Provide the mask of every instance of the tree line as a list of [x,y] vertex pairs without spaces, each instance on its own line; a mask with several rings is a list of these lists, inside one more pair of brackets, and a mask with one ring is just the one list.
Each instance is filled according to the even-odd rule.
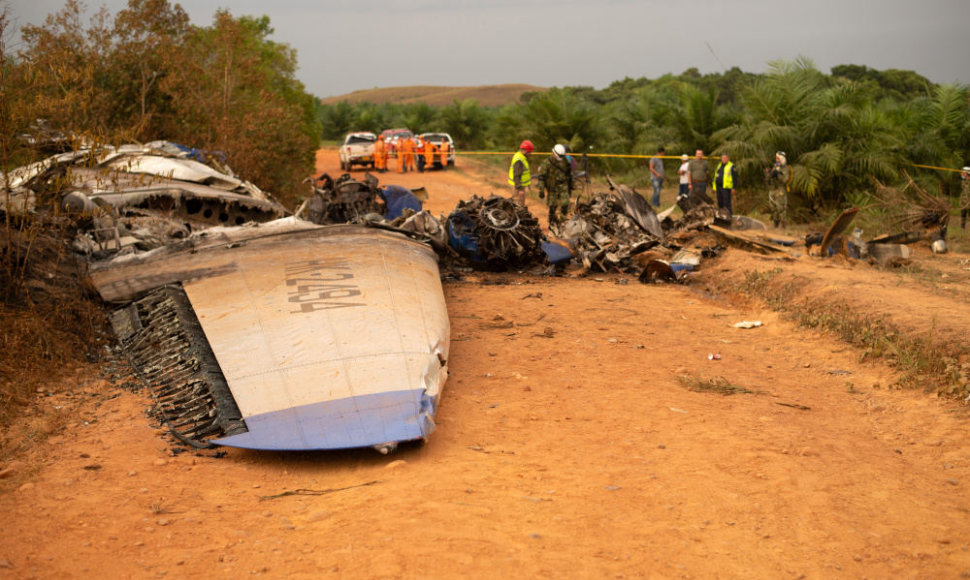
[[[874,181],[895,185],[910,175],[926,190],[948,194],[958,188],[957,173],[919,169],[916,164],[956,168],[970,163],[970,95],[965,85],[937,85],[913,71],[872,69],[859,65],[841,65],[824,74],[808,59],[772,62],[765,73],[748,73],[737,69],[703,75],[694,69],[655,78],[624,78],[602,89],[579,86],[525,94],[517,104],[487,108],[470,99],[437,108],[426,104],[320,104],[296,78],[297,55],[290,46],[273,40],[269,17],[236,16],[219,9],[208,26],[192,25],[184,9],[168,0],[128,0],[126,7],[113,15],[103,9],[85,24],[80,0],[68,0],[40,24],[22,27],[23,44],[13,54],[0,37],[0,161],[7,168],[39,158],[38,146],[17,137],[45,131],[108,143],[167,139],[217,153],[241,176],[292,203],[304,192],[300,184],[313,171],[314,153],[321,139],[338,139],[351,129],[376,131],[403,125],[415,131],[447,131],[462,149],[512,151],[522,139],[531,139],[541,151],[563,142],[575,152],[650,155],[663,145],[669,154],[692,153],[699,148],[710,154],[729,153],[740,168],[741,187],[757,191],[776,151],[785,151],[793,168],[792,204],[808,214],[856,202],[874,189]],[[593,158],[593,169],[618,175],[645,174],[642,161]],[[9,21],[5,10],[0,17],[0,33],[5,33]]]
[[[805,218],[842,205],[861,203],[875,188],[875,181],[892,185],[910,176],[928,191],[949,195],[958,189],[958,173],[919,169],[916,165],[958,168],[970,162],[970,92],[963,85],[937,85],[913,71],[892,70],[880,71],[857,65],[841,65],[824,74],[808,59],[770,62],[764,74],[746,73],[737,68],[702,76],[696,69],[652,79],[624,79],[599,90],[588,87],[566,87],[524,95],[520,103],[486,109],[471,99],[436,108],[423,104],[340,103],[316,106],[325,139],[335,139],[350,130],[379,130],[403,125],[417,131],[447,131],[462,149],[513,150],[522,139],[531,139],[540,150],[549,151],[554,143],[567,143],[574,152],[651,155],[662,145],[669,154],[692,153],[699,148],[710,154],[728,153],[739,167],[742,188],[763,189],[764,169],[770,167],[776,151],[785,151],[793,169],[792,202]],[[616,174],[645,172],[642,161],[594,160],[599,168]]]
[[[4,168],[35,160],[45,144],[56,145],[61,138],[84,143],[127,143],[166,139],[208,151],[225,159],[236,173],[286,200],[295,198],[299,183],[313,172],[314,152],[318,145],[320,128],[314,113],[314,99],[296,78],[297,55],[291,47],[269,39],[273,32],[268,17],[233,16],[228,10],[218,10],[209,26],[193,26],[183,8],[166,0],[129,0],[125,8],[112,15],[103,8],[86,23],[82,22],[84,7],[78,0],[67,0],[62,9],[47,16],[42,24],[22,26],[23,45],[14,53],[5,44],[0,45],[3,89],[0,101],[0,131]],[[8,32],[9,10],[3,10],[1,32]]]

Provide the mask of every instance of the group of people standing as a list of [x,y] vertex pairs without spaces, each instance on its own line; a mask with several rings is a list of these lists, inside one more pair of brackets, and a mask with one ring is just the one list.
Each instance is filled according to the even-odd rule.
[[[702,150],[698,149],[691,160],[685,153],[681,157],[681,164],[678,170],[679,178],[679,189],[677,201],[690,200],[710,201],[706,194],[710,175],[709,164]],[[765,172],[769,188],[769,209],[774,227],[784,227],[787,216],[787,202],[791,179],[791,172],[784,152],[778,151],[775,156],[775,164]],[[738,181],[738,171],[727,153],[720,155],[720,161],[715,169],[712,187],[715,192],[717,207],[729,217],[733,215],[733,201]],[[656,157],[650,159],[650,169],[654,189],[653,204],[659,207],[659,191],[663,181],[662,158],[665,149],[660,148]],[[655,161],[660,165],[659,178],[654,168]],[[695,204],[687,203],[688,208]]]
[[[568,214],[571,192],[573,188],[573,172],[575,163],[564,144],[555,144],[552,150],[552,154],[540,164],[535,176],[538,184],[538,195],[540,199],[545,199],[548,206],[548,220],[550,225],[556,225],[565,220]],[[525,204],[526,191],[531,187],[532,179],[529,163],[529,159],[535,148],[531,141],[523,140],[518,150],[513,156],[509,171],[508,182],[512,189],[512,199],[520,204]]]
[[[404,173],[409,170],[423,172],[425,168],[431,169],[434,165],[435,157],[439,157],[441,168],[447,167],[450,148],[448,141],[443,139],[439,147],[429,139],[403,137],[397,141],[396,152],[398,164],[397,173]],[[389,148],[383,135],[379,135],[374,147],[374,169],[379,172],[384,172],[388,171]]]
[[[695,202],[686,204],[691,207],[700,201],[710,203],[711,201],[707,194],[710,178],[710,167],[702,149],[697,149],[694,158],[688,158],[687,154],[681,155],[681,164],[678,169],[679,181],[678,202],[689,200]],[[730,216],[733,212],[733,200],[735,193],[735,187],[738,180],[737,169],[728,154],[721,154],[720,162],[715,169],[712,187],[715,193],[718,209],[723,210]],[[659,188],[657,183],[654,183],[656,205],[659,206]],[[657,156],[651,159],[651,164],[655,160],[659,160],[664,151],[661,147]]]
[[[733,215],[733,202],[738,182],[737,168],[728,154],[722,154],[711,179],[710,167],[702,149],[697,149],[692,159],[686,153],[680,156],[681,163],[677,172],[679,177],[678,204],[688,209],[702,202],[713,203],[707,194],[709,185],[715,192],[717,208],[729,218]],[[558,224],[567,217],[573,183],[575,164],[564,145],[558,144],[553,147],[552,155],[541,164],[536,174],[539,185],[539,199],[547,198],[550,224]],[[773,227],[782,229],[787,223],[788,199],[792,178],[792,171],[784,151],[776,151],[773,165],[765,170],[765,178],[768,189],[768,208]],[[534,151],[533,142],[524,140],[514,155],[509,171],[508,182],[512,189],[512,200],[524,205],[526,193],[533,182],[528,160]],[[650,158],[648,166],[653,193],[650,202],[655,207],[660,207],[660,194],[666,176],[664,164],[665,148],[659,147],[656,155]],[[961,172],[961,190],[959,204],[961,215],[961,228],[965,228],[970,212],[970,166],[964,166]]]
[[[718,209],[729,218],[733,215],[733,202],[738,182],[738,170],[728,154],[722,154],[711,178],[710,165],[702,149],[697,149],[693,159],[684,154],[680,156],[681,164],[678,169],[679,180],[678,203],[689,208],[701,203],[714,203],[707,194],[708,186],[714,190]],[[574,163],[564,145],[558,144],[553,147],[552,155],[542,162],[536,174],[539,185],[539,199],[548,198],[549,224],[558,224],[567,217],[573,182]],[[769,208],[773,225],[777,227],[784,227],[787,217],[788,194],[791,181],[791,171],[784,152],[776,152],[774,166],[765,171],[769,187]],[[531,141],[525,139],[513,156],[507,181],[512,188],[512,199],[520,204],[525,204],[526,191],[530,188],[532,181],[529,160],[535,148]],[[648,165],[653,192],[650,202],[655,207],[660,207],[660,194],[666,176],[664,164],[665,149],[660,147],[656,155],[650,159]]]

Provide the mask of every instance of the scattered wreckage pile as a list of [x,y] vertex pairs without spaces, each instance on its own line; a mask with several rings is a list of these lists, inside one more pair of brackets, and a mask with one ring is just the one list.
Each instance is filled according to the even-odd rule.
[[[347,174],[334,178],[326,174],[313,181],[312,193],[294,213],[296,218],[320,225],[358,224],[401,232],[432,246],[446,269],[561,271],[568,262],[581,266],[581,272],[620,272],[638,276],[641,281],[684,281],[705,257],[716,256],[727,244],[763,253],[786,252],[799,240],[770,235],[763,224],[746,216],[718,216],[708,200],[678,199],[682,218],[672,219],[673,206],[657,214],[636,190],[608,179],[611,191],[591,194],[578,201],[568,220],[551,226],[549,239],[527,208],[502,197],[470,197],[446,216],[435,217],[420,208],[424,190],[411,190],[393,185],[382,187],[371,173],[358,180]],[[288,216],[290,212],[258,187],[235,176],[217,156],[163,140],[141,145],[93,148],[63,153],[10,172],[11,210],[31,212],[40,200],[56,201],[62,209],[80,218],[75,248],[91,258],[102,259],[116,254],[145,251],[171,244],[216,226],[227,227],[265,223]],[[862,242],[860,230],[843,237],[856,212],[849,210],[824,233],[810,234],[803,242],[809,254],[825,256],[837,254],[888,264],[909,258],[905,244],[929,238],[934,251],[945,251],[946,209],[922,193],[923,205],[909,207],[906,232]]]
[[[490,271],[527,270],[539,273],[559,273],[567,263],[580,265],[583,272],[613,272],[637,275],[641,282],[689,280],[689,273],[699,267],[702,259],[716,257],[727,245],[759,253],[784,253],[797,255],[792,247],[802,244],[808,254],[823,257],[837,254],[856,259],[868,259],[881,265],[894,265],[910,256],[905,244],[928,239],[935,251],[944,251],[947,210],[938,200],[927,198],[921,204],[907,206],[907,219],[899,220],[907,231],[863,241],[860,229],[844,235],[859,209],[851,208],[841,214],[826,232],[813,233],[800,240],[769,233],[764,223],[746,216],[732,216],[717,212],[710,199],[679,198],[676,205],[657,213],[636,190],[608,179],[610,192],[594,193],[578,200],[571,215],[561,223],[551,225],[548,237],[528,209],[504,197],[484,198],[476,195],[459,203],[449,215],[436,218],[420,208],[423,189],[412,191],[396,186],[380,187],[377,179],[368,173],[359,182],[346,173],[336,180],[325,174],[318,179],[312,195],[295,214],[299,217],[318,224],[355,223],[399,231],[432,245],[448,269],[467,268]],[[675,208],[682,210],[680,220],[671,217]]]
[[[676,205],[657,213],[636,190],[608,179],[611,191],[581,196],[568,220],[551,226],[548,238],[527,208],[502,197],[473,197],[460,203],[448,216],[435,217],[422,210],[423,189],[412,190],[393,185],[383,187],[371,173],[358,180],[347,174],[334,178],[326,174],[312,181],[312,193],[294,213],[295,218],[317,225],[357,224],[400,232],[430,245],[437,252],[445,269],[528,270],[543,273],[561,272],[570,263],[581,267],[580,272],[620,272],[638,276],[641,281],[684,281],[703,258],[716,256],[727,244],[762,253],[788,252],[803,241],[770,234],[762,223],[748,217],[718,215],[708,199],[678,198],[681,219],[671,217]],[[121,253],[141,252],[179,242],[216,226],[230,227],[265,223],[291,215],[289,211],[258,187],[235,176],[218,156],[163,140],[141,145],[92,148],[60,154],[10,172],[10,210],[30,213],[39,203],[54,202],[71,215],[77,216],[78,232],[74,248],[91,259],[103,259]],[[827,232],[808,235],[803,242],[808,254],[823,256],[838,254],[886,265],[908,259],[907,243],[928,239],[935,251],[945,251],[947,208],[920,191],[922,203],[908,206],[905,232],[863,241],[859,230],[843,236],[857,210],[847,210]]]
[[574,260],[590,272],[622,272],[639,276],[642,281],[684,280],[688,272],[697,267],[701,257],[715,256],[724,247],[708,236],[697,246],[693,242],[712,220],[713,209],[706,205],[688,211],[684,220],[671,220],[672,207],[658,216],[637,192],[625,186],[613,184],[613,193],[594,194],[591,199],[579,202],[571,217],[551,227],[552,240],[543,232],[536,217],[524,206],[504,197],[494,196],[486,198],[476,195],[459,203],[449,215],[436,218],[420,207],[421,190],[410,191],[396,186],[381,187],[370,173],[358,182],[346,174],[336,179],[325,174],[315,180],[314,193],[296,212],[296,216],[316,224],[356,223],[398,231],[428,243],[435,249],[447,269],[473,269],[489,271],[526,270],[541,273],[555,273]]
[[[309,252],[297,268],[284,274],[287,299],[299,308],[288,314],[361,306],[354,297],[362,294],[346,262],[336,259],[339,245],[370,243],[383,247],[400,246],[384,234],[367,234],[367,227],[396,232],[427,245],[408,244],[433,249],[446,276],[471,269],[556,274],[571,264],[586,272],[627,273],[644,282],[685,282],[704,259],[716,256],[728,245],[762,253],[789,253],[797,240],[771,235],[762,223],[747,217],[718,215],[707,200],[679,199],[677,205],[658,213],[632,188],[610,181],[610,192],[587,194],[564,222],[551,225],[548,237],[528,209],[507,198],[474,196],[462,202],[447,216],[435,217],[421,207],[425,192],[392,185],[382,187],[372,174],[357,181],[347,174],[334,178],[325,174],[313,181],[312,193],[293,214],[254,185],[237,177],[216,156],[161,140],[143,145],[95,148],[61,154],[10,172],[2,211],[31,214],[39,207],[56,207],[76,223],[74,249],[88,259],[93,280],[104,301],[122,304],[110,317],[125,353],[156,399],[154,412],[182,442],[205,447],[210,440],[252,438],[220,366],[186,290],[207,279],[246,279],[244,284],[222,283],[234,289],[245,288],[266,270],[265,251],[290,256],[299,251]],[[909,211],[914,232],[862,242],[860,230],[843,235],[858,211],[855,207],[843,213],[826,233],[809,235],[803,242],[811,255],[873,256],[882,264],[907,257],[903,244],[932,236],[935,251],[944,250],[947,212],[923,203],[923,209]],[[422,424],[421,437],[432,429],[436,393],[416,395],[418,414],[404,419],[402,424]],[[430,354],[431,385],[444,381],[445,351]],[[356,226],[354,231],[321,238],[321,226],[343,228]],[[395,251],[413,261],[416,249],[401,247]],[[318,411],[338,413],[321,401]],[[671,213],[679,205],[683,217],[674,220]],[[275,410],[259,421],[275,421]],[[244,258],[255,264],[248,275]],[[447,324],[442,324],[439,335],[447,336]],[[387,253],[377,261],[387,264]],[[208,306],[219,309],[219,299]]]

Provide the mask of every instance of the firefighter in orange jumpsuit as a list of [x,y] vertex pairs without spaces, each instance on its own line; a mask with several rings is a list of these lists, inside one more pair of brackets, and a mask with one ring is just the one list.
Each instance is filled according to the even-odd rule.
[[405,160],[405,170],[416,171],[414,142],[410,137],[403,140],[402,144]]
[[396,145],[396,153],[398,161],[398,173],[405,173],[407,170],[406,161],[405,142],[408,140],[405,138],[398,138]]
[[448,157],[450,150],[449,144],[447,140],[443,138],[439,147],[440,155],[440,161],[442,169],[444,169],[447,167]]
[[374,145],[374,169],[379,172],[386,172],[387,168],[387,151],[383,136],[380,135]]
[[429,139],[425,139],[423,148],[424,160],[424,167],[429,170],[433,167],[436,148],[433,142]]

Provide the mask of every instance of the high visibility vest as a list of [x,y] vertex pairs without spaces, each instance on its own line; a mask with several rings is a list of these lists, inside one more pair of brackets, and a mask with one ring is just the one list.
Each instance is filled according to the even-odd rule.
[[522,161],[524,168],[521,177],[521,186],[527,186],[531,185],[531,175],[528,160],[525,154],[520,150],[514,154],[509,171],[508,184],[515,186],[514,169],[517,161]]
[[732,172],[733,166],[733,162],[729,161],[726,165],[720,164],[716,170],[715,175],[723,168],[722,181],[721,187],[724,189],[733,189],[733,176]]

